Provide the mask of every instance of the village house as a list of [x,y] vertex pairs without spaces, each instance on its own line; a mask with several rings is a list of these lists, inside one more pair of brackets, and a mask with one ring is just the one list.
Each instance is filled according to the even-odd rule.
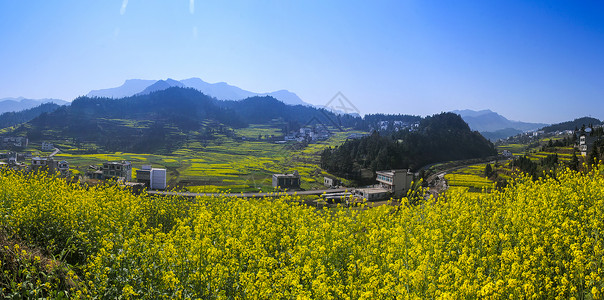
[[54,145],[51,143],[46,142],[42,142],[41,149],[43,151],[50,151],[54,150]]
[[102,171],[103,175],[103,179],[113,179],[127,181],[132,181],[132,166],[130,162],[126,161],[117,162],[107,162],[103,163]]
[[580,135],[579,139],[579,143],[578,147],[580,152],[582,156],[586,157],[589,153],[593,147],[594,144],[598,137],[592,136],[588,133],[584,133]]
[[384,200],[393,197],[399,199],[406,195],[407,192],[410,188],[414,175],[408,169],[399,169],[401,170],[378,171],[376,175],[377,184],[373,186],[364,188],[359,188],[354,190],[354,195],[360,198],[364,198],[370,201]]
[[388,199],[391,194],[390,190],[380,187],[370,187],[366,188],[362,188],[356,189],[354,191],[354,195],[359,198],[363,198],[368,200],[369,201],[374,201]]
[[20,136],[17,137],[11,136],[7,137],[3,137],[1,141],[3,145],[0,145],[4,148],[11,147],[25,148],[28,144],[28,139],[29,138]]
[[103,171],[98,168],[97,166],[91,165],[90,165],[87,172],[86,171],[86,176],[91,179],[100,180],[104,179],[103,178]]
[[154,190],[162,190],[166,189],[167,184],[166,183],[167,178],[166,173],[166,169],[154,168],[150,165],[143,165],[141,169],[136,171],[136,176],[137,182],[145,184],[149,189]]
[[394,196],[394,197],[399,198],[405,196],[407,192],[410,188],[414,177],[413,173],[406,169],[398,169],[400,170],[380,171],[376,171],[376,179],[380,187],[390,191]]
[[67,161],[63,160],[56,160],[52,157],[47,157],[49,158],[43,157],[44,158],[39,157],[35,157],[31,159],[31,163],[30,170],[33,171],[39,171],[43,170],[49,172],[47,173],[53,174],[57,173],[61,176],[69,176],[69,165]]
[[334,177],[328,176],[324,176],[324,183],[325,187],[332,188],[339,186],[341,184],[340,180]]
[[273,188],[290,189],[300,189],[300,178],[301,178],[298,172],[294,171],[293,173],[289,174],[273,174],[272,179],[272,184]]

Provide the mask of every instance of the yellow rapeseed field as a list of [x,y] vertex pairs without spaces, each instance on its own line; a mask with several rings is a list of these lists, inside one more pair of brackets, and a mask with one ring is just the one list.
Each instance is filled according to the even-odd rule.
[[[604,179],[599,168],[586,175],[566,170],[555,177],[534,182],[525,177],[518,178],[506,189],[469,197],[463,192],[453,191],[435,201],[429,200],[414,206],[384,206],[373,208],[342,208],[318,210],[300,204],[295,197],[283,195],[274,199],[240,199],[223,196],[190,200],[172,197],[135,196],[115,186],[85,188],[41,175],[24,175],[9,172],[0,177],[0,224],[7,235],[21,244],[5,246],[2,253],[2,295],[83,298],[137,298],[338,299],[480,298],[495,299],[521,298],[542,299],[600,299],[603,291],[603,239],[599,232],[604,230]],[[22,259],[28,255],[15,248],[38,249],[56,265],[70,266],[67,273],[52,273],[50,266],[40,266],[39,259]],[[6,260],[12,257],[24,265],[19,272],[49,274],[63,278],[67,285],[45,275],[33,280],[10,273],[16,263]]]

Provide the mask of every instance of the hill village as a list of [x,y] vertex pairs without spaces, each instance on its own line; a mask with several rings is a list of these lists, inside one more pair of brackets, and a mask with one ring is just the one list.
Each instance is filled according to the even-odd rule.
[[[373,201],[403,197],[409,189],[414,178],[414,174],[405,168],[404,170],[386,170],[377,172],[375,185],[360,188],[344,189],[340,180],[332,176],[324,176],[324,182],[325,190],[315,190],[312,194],[321,195],[328,200],[337,201],[343,197],[349,197]],[[134,193],[140,193],[145,190],[164,191],[167,187],[167,173],[165,168],[154,168],[149,165],[142,165],[133,178],[133,165],[128,161],[106,161],[100,166],[91,165],[83,176],[79,176],[79,180],[89,182],[98,182],[112,180],[131,189]],[[42,152],[53,152],[46,157],[33,156],[30,152],[16,152],[0,153],[0,166],[24,172],[38,172],[43,171],[58,177],[67,178],[71,177],[69,162],[54,157],[60,150],[51,143],[43,141],[40,148]],[[272,174],[272,185],[275,190],[301,191],[301,176],[296,170],[291,173],[277,174]],[[23,149],[29,146],[29,140],[24,137],[6,137],[2,139],[3,147]],[[319,135],[321,140],[329,133],[323,132],[317,134],[311,130],[300,130],[298,137],[307,138],[315,141]],[[357,138],[356,135],[349,138]]]
[[[369,201],[377,201],[391,198],[400,198],[406,195],[417,175],[406,169],[398,170],[381,170],[375,172],[375,184],[368,186],[356,188],[352,187],[345,188],[337,177],[329,176],[324,177],[324,190],[318,190],[307,194],[321,195],[324,199],[336,202],[344,198],[365,199]],[[85,174],[78,176],[77,180],[96,183],[111,180],[129,188],[136,193],[140,193],[146,190],[163,191],[167,189],[167,170],[163,168],[155,168],[150,165],[142,165],[135,172],[136,177],[132,176],[134,166],[128,161],[105,161],[100,166],[90,165]],[[55,176],[75,180],[71,175],[69,161],[53,158],[60,150],[51,143],[42,141],[40,148],[42,152],[53,152],[46,157],[34,156],[29,152],[16,152],[0,153],[0,167],[26,172],[37,172],[44,171]],[[292,173],[272,174],[272,185],[275,190],[300,191],[301,176],[295,169]],[[288,141],[305,141],[310,142],[327,139],[331,135],[326,129],[302,128],[297,132],[286,135],[283,140],[275,143],[282,143]],[[591,135],[592,128],[581,129],[575,148],[585,157],[598,139]],[[0,146],[4,149],[22,150],[29,146],[29,140],[25,137],[3,137],[0,141]],[[520,135],[536,139],[545,135],[544,131],[533,131]],[[505,149],[501,155],[505,158],[512,158],[512,153]],[[554,135],[573,134],[574,131],[567,130],[554,133]],[[352,134],[347,138],[352,139],[360,138],[366,135]],[[388,124],[380,124],[381,127]]]

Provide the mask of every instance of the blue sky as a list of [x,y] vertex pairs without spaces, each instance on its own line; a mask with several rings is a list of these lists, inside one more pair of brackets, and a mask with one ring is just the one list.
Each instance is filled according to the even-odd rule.
[[57,98],[70,100],[91,90],[119,86],[127,79],[181,79],[197,77],[209,82],[224,81],[251,91],[264,92],[286,89],[296,93],[307,102],[319,105],[327,103],[337,92],[341,92],[363,113],[400,113],[426,115],[457,109],[491,109],[513,120],[554,123],[588,115],[604,119],[604,6],[595,1],[432,1],[428,0],[406,1],[273,1],[129,0],[103,1],[79,0],[75,1],[1,1],[0,9],[0,97]]

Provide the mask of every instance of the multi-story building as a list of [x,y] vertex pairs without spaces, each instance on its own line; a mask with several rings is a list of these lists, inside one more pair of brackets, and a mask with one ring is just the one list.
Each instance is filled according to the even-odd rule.
[[31,161],[31,165],[30,169],[33,171],[39,171],[44,170],[52,174],[57,173],[61,175],[61,176],[65,176],[69,175],[69,165],[67,161],[63,160],[59,161],[55,160],[51,157],[46,158],[34,157]]
[[102,171],[104,179],[113,179],[127,181],[132,181],[132,166],[130,162],[126,161],[122,161],[120,162],[107,162],[103,163]]
[[136,171],[136,176],[137,182],[145,184],[149,189],[156,190],[161,190],[166,189],[167,183],[166,185],[167,178],[166,174],[166,169],[157,168],[153,168],[149,165],[143,165],[141,169]]
[[394,197],[399,198],[405,196],[407,191],[409,190],[414,177],[413,173],[406,169],[398,169],[400,170],[380,171],[376,172],[377,176],[376,179],[380,187],[390,191],[394,196]]
[[580,150],[582,156],[586,157],[593,146],[595,141],[597,140],[597,137],[592,136],[589,134],[585,134],[585,133],[580,135],[579,140],[579,152]]

